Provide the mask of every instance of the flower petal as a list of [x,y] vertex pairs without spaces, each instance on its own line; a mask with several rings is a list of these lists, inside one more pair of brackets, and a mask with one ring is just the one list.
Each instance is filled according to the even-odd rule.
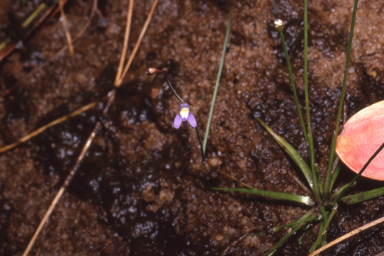
[[177,114],[174,120],[174,127],[177,129],[179,129],[181,125],[182,121],[182,116],[181,118],[180,114]]
[[188,120],[189,123],[194,129],[197,125],[197,123],[195,118],[193,114],[191,113],[189,113]]

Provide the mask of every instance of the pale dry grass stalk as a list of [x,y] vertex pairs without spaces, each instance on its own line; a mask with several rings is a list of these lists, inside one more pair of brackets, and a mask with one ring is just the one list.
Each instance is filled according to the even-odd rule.
[[[0,148],[0,154],[13,148],[29,140],[34,137],[43,132],[47,129],[58,124],[63,122],[70,118],[80,114],[96,106],[98,102],[99,101],[95,101],[80,108],[67,115],[61,117],[39,128],[31,133],[20,139],[16,142],[6,146]],[[74,38],[74,41],[81,37],[89,26],[97,9],[97,0],[94,0],[92,10],[89,18],[87,22],[84,26]],[[67,49],[68,49],[68,45],[66,45],[58,52],[48,59],[46,63],[58,56]]]
[[[23,254],[25,256],[29,253],[38,236],[45,224],[67,187],[70,183],[76,172],[80,163],[83,159],[85,155],[90,147],[97,133],[101,126],[101,122],[97,122],[92,132],[89,136],[83,147],[81,152],[77,159],[76,163],[72,169],[50,205],[48,209],[34,234],[27,247]],[[155,0],[155,1],[152,5],[151,11],[141,32],[138,40],[127,64],[122,75],[118,73],[116,77],[117,84],[114,84],[115,88],[111,90],[108,94],[107,98],[108,98],[106,105],[103,110],[103,114],[106,114],[110,106],[113,102],[115,97],[116,87],[120,86],[122,79],[125,75],[128,70],[131,63],[137,51],[148,26],[152,18],[153,14],[159,0]],[[127,50],[128,40],[130,28],[126,30],[124,48]],[[128,15],[129,15],[128,19],[131,19],[132,15],[133,5],[133,0],[131,0],[129,6]],[[121,55],[122,62],[121,60],[120,63],[124,63],[126,53]],[[130,21],[127,25],[132,25]]]
[[29,140],[43,132],[47,129],[63,122],[69,119],[70,118],[80,114],[96,106],[98,102],[99,101],[95,101],[80,108],[67,115],[61,117],[39,128],[31,133],[20,139],[16,142],[0,148],[0,154],[9,150]]
[[[97,12],[98,12],[97,5],[98,0],[94,0],[92,10],[88,20],[81,30],[75,35],[73,39],[73,43],[75,43],[79,37],[80,38],[82,36],[90,25],[96,11]],[[70,44],[67,44],[60,50],[58,52],[48,59],[48,62],[61,54],[66,50],[68,49],[69,45]]]
[[66,16],[63,8],[64,4],[64,0],[59,0],[59,4],[60,12],[62,20],[63,26],[65,33],[65,34],[67,41],[68,46],[71,56],[74,57],[74,48],[72,43],[72,39],[69,31],[67,18]]
[[95,137],[97,132],[101,126],[100,123],[97,123],[82,149],[81,153],[80,154],[77,159],[76,163],[72,170],[71,170],[64,183],[60,188],[58,192],[53,200],[35,232],[28,245],[23,254],[23,256],[27,256],[35,242],[38,236],[55,207],[60,199],[66,188],[68,186],[76,172],[77,168],[79,164],[83,159]]
[[119,87],[121,85],[122,81],[126,74],[137,52],[143,38],[145,34],[151,20],[154,12],[158,3],[158,0],[155,0],[153,4],[152,5],[150,12],[146,21],[140,34],[135,46],[129,59],[124,69],[123,73],[116,83],[115,82],[115,87]]
[[364,231],[372,227],[382,223],[384,222],[384,217],[382,217],[374,221],[356,229],[336,239],[322,247],[310,254],[309,256],[313,256],[317,255],[331,247],[347,239]]
[[114,86],[117,86],[118,81],[120,80],[124,65],[124,61],[125,59],[128,46],[129,36],[130,34],[131,24],[133,9],[134,0],[131,0],[129,4],[127,16],[127,21],[125,34],[124,39],[123,48],[117,73],[115,79]]

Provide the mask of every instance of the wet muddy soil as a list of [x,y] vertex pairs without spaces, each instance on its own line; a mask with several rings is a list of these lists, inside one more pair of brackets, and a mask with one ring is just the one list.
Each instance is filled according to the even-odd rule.
[[[104,124],[68,189],[64,194],[33,247],[31,255],[219,255],[234,241],[246,234],[255,234],[294,221],[309,208],[249,195],[214,191],[209,187],[235,187],[239,185],[218,172],[224,171],[256,188],[305,195],[311,195],[294,180],[306,181],[293,162],[253,118],[259,117],[290,142],[306,158],[307,153],[295,107],[280,39],[273,27],[273,19],[280,18],[286,22],[285,34],[300,101],[304,107],[303,58],[303,5],[297,1],[222,1],[185,1],[167,0],[160,2],[136,57],[106,116],[101,114],[105,101],[101,102],[97,107],[52,128],[23,144],[0,155],[0,255],[21,255],[59,188],[73,166],[80,151],[97,121]],[[128,0],[111,1],[99,0],[97,13],[83,36],[74,43],[75,53],[73,58],[67,51],[51,59],[67,42],[59,15],[38,29],[9,56],[0,63],[0,146],[10,144],[45,124],[95,100],[101,100],[113,86],[123,42]],[[325,173],[342,80],[353,1],[328,0],[309,3],[309,75],[311,110],[317,159],[321,172]],[[345,104],[348,117],[364,107],[384,99],[383,49],[384,39],[382,32],[384,2],[364,0],[359,2]],[[190,104],[200,130],[204,134],[221,54],[229,8],[233,8],[231,34],[207,148],[207,159],[218,158],[222,163],[219,167],[200,162],[200,147],[192,127],[177,130],[172,127],[179,103],[161,75],[147,77],[144,72],[150,67],[167,68],[173,85],[184,100]],[[329,241],[384,215],[383,197],[350,207],[342,204],[331,224],[328,236]],[[16,39],[22,34],[19,25],[42,2],[38,0],[16,1],[0,0],[0,42],[9,37]],[[327,251],[323,255],[373,255],[384,250],[384,228],[378,226]],[[285,230],[276,234],[269,232],[256,236],[249,236],[230,247],[225,255],[259,255],[269,249],[285,234]],[[92,9],[92,0],[70,1],[65,6],[70,32],[74,35],[86,24]],[[276,255],[306,255],[318,232],[318,225],[309,232],[298,232]],[[135,1],[129,55],[133,48],[153,1]],[[362,179],[354,192],[380,187],[383,183]],[[335,185],[339,188],[354,176],[344,167]]]

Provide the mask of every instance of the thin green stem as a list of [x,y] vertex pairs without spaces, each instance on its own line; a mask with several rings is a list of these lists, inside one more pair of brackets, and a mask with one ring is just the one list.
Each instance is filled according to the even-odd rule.
[[[165,74],[166,80],[168,85],[169,85],[177,99],[182,103],[184,103],[184,100],[177,94],[175,90],[172,86],[169,80],[167,73],[167,69],[165,68],[161,69],[163,70],[152,69],[152,72],[148,73],[147,71],[147,74],[152,75],[150,74],[157,73],[161,73]],[[196,126],[195,128],[197,136],[199,141],[201,152],[201,162],[203,162],[204,158],[204,152],[203,150],[202,139],[200,135],[198,127]]]
[[288,52],[286,46],[285,39],[284,41],[284,36],[282,32],[279,32],[281,40],[282,40],[283,49],[285,54],[290,78],[293,92],[297,109],[299,116],[303,132],[305,140],[307,141],[307,145],[308,143],[308,137],[305,125],[300,107],[299,101],[298,98],[296,91],[295,83],[294,83],[292,71],[289,58]]
[[321,223],[320,221],[320,227],[318,233],[317,238],[313,244],[312,245],[310,249],[309,253],[312,253],[318,246],[319,243],[320,245],[322,238],[322,234],[321,236],[325,223],[323,220]]
[[22,27],[24,28],[30,25],[33,20],[38,16],[41,11],[47,7],[45,3],[41,3],[43,4],[40,4],[36,10],[22,23]]
[[280,247],[294,234],[308,223],[316,219],[317,217],[316,215],[312,215],[304,221],[302,222],[298,225],[292,228],[292,231],[283,236],[278,243],[275,244],[274,247],[265,254],[269,256],[274,254],[277,250]]
[[341,166],[342,165],[338,164],[333,172],[331,176],[331,180],[329,188],[329,194],[332,191],[334,184],[339,174],[341,167]]
[[315,166],[315,156],[312,131],[311,126],[310,116],[309,99],[308,76],[308,65],[307,61],[308,57],[308,27],[307,8],[308,10],[307,4],[307,0],[304,0],[304,76],[305,94],[306,112],[308,139],[310,159],[311,168],[314,185],[313,190],[316,201],[319,203],[321,202],[319,189],[319,185],[322,186],[318,182],[316,169]]
[[343,196],[347,193],[349,192],[349,191],[353,186],[357,180],[365,170],[368,166],[373,160],[381,151],[384,147],[384,142],[375,152],[369,159],[365,164],[358,174],[348,183],[332,195],[331,199],[334,198],[336,199],[332,201],[338,203]]
[[325,184],[324,193],[324,197],[322,198],[326,199],[328,195],[328,193],[330,193],[331,174],[334,157],[335,152],[336,140],[339,130],[340,121],[341,117],[343,104],[344,100],[346,84],[349,64],[353,35],[355,21],[356,15],[357,10],[358,0],[355,0],[354,5],[353,11],[350,31],[347,51],[347,55],[344,73],[344,77],[343,82],[340,99],[338,113],[336,120],[336,125],[334,135],[332,139],[330,151],[330,155]]
[[328,212],[326,211],[324,206],[320,206],[319,209],[320,207],[320,211],[322,215],[322,217],[325,223],[328,219]]
[[364,191],[364,192],[348,196],[344,197],[341,198],[341,201],[350,205],[353,204],[368,200],[384,195],[384,187],[383,187],[368,191]]
[[166,79],[168,85],[169,85],[177,99],[182,103],[184,103],[184,100],[180,97],[179,96],[176,92],[174,88],[172,86],[170,82],[168,77],[166,68],[165,67],[162,71],[163,74],[164,72]]
[[211,104],[205,133],[203,145],[203,154],[205,155],[210,126],[212,119],[215,103],[219,86],[219,85],[224,63],[225,55],[227,48],[228,41],[229,37],[231,22],[232,14],[232,10],[230,10],[228,20],[225,38],[223,46],[222,55],[217,77],[214,91]]
[[204,155],[202,141],[199,131],[198,126],[195,127],[196,131],[200,146],[201,152],[201,161],[202,163],[204,159]]
[[298,225],[308,220],[313,214],[314,210],[313,209],[307,212],[299,219],[295,222],[294,222],[280,226],[279,226],[272,228],[273,232],[277,233],[280,230],[286,227],[289,227]]
[[334,216],[336,213],[338,209],[338,204],[336,204],[332,209],[332,210],[326,222],[325,223],[323,230],[322,236],[326,235],[327,232],[331,221]]
[[230,188],[214,187],[210,189],[221,191],[230,191],[241,192],[245,193],[258,195],[271,198],[274,199],[286,201],[290,201],[309,206],[314,206],[315,204],[310,197],[293,194],[270,191],[268,191],[255,189],[239,188]]
[[324,228],[325,225],[328,219],[328,212],[326,211],[324,206],[320,206],[319,208],[322,216],[322,219],[320,223],[320,226],[317,238],[315,242],[311,247],[309,252],[311,253],[312,252],[317,248],[319,244],[323,243],[325,239],[322,234],[323,234]]
[[327,220],[326,220],[324,225],[321,230],[321,234],[319,231],[319,235],[314,244],[312,245],[310,253],[317,249],[322,242],[325,238],[327,234],[328,229],[331,221],[335,214],[338,209],[338,204],[336,204],[332,209],[332,210]]

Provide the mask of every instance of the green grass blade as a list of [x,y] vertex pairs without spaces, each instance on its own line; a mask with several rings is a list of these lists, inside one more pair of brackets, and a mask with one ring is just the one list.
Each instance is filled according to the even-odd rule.
[[296,222],[294,222],[280,226],[279,226],[272,228],[273,232],[277,233],[279,231],[284,228],[289,227],[296,226],[302,223],[298,221]]
[[380,188],[379,188],[352,195],[341,198],[341,201],[348,204],[355,204],[364,201],[368,200],[384,195],[384,187]]
[[311,249],[312,251],[312,247],[315,251],[317,249],[325,238],[328,232],[328,229],[331,221],[338,209],[338,204],[336,204],[332,209],[331,213],[329,215],[328,219],[326,220],[324,225],[322,229],[321,235],[317,238],[314,244],[312,245]]
[[286,201],[291,201],[309,206],[313,206],[315,204],[313,200],[309,197],[308,196],[304,196],[278,192],[261,190],[256,189],[240,188],[210,188],[214,190],[225,191],[230,191],[241,192],[245,193],[258,195],[271,198],[274,199]]
[[320,168],[318,164],[316,163],[315,165],[316,175],[319,186],[318,186],[319,188],[319,190],[320,198],[323,193],[323,186],[321,184],[322,182],[320,172]]
[[384,147],[384,143],[383,143],[368,160],[360,171],[350,182],[345,185],[340,189],[333,194],[332,193],[331,200],[332,200],[337,203],[338,203],[341,198],[344,197],[345,194],[349,192],[349,191],[355,184],[355,183],[368,166],[373,160],[381,151]]
[[219,85],[224,63],[226,50],[227,50],[227,46],[229,38],[231,23],[232,13],[232,9],[229,14],[226,32],[222,53],[220,64],[217,77],[214,91],[211,104],[205,133],[203,145],[203,152],[205,156],[210,126],[213,114],[214,108],[215,103],[219,86]]
[[311,253],[316,250],[316,249],[321,242],[322,242],[323,238],[322,234],[325,223],[325,222],[322,221],[320,224],[320,229],[319,227],[318,235],[315,241],[312,245],[310,249],[309,253]]
[[263,255],[267,256],[271,256],[275,254],[278,248],[280,248],[294,233],[301,229],[304,225],[304,223],[301,224],[293,228],[291,232],[288,233],[281,239],[279,241],[273,248]]
[[315,215],[313,215],[305,221],[293,228],[292,227],[292,231],[286,234],[279,242],[274,245],[274,247],[265,254],[263,254],[269,256],[274,255],[274,254],[277,250],[279,248],[293,235],[299,230],[304,227],[307,223],[316,219],[318,217]]
[[199,141],[201,152],[201,161],[202,163],[204,159],[204,155],[202,141],[199,131],[198,126],[195,127],[197,128],[195,128],[197,136]]
[[[22,23],[22,28],[25,28],[30,25],[35,18],[48,6],[44,3],[43,3],[41,4],[40,4],[34,12]],[[24,1],[23,3],[25,3]]]
[[334,157],[335,152],[336,140],[339,130],[340,121],[344,99],[345,93],[346,84],[348,72],[348,69],[350,58],[351,49],[353,36],[354,27],[356,15],[357,10],[358,0],[355,0],[354,5],[353,11],[350,31],[348,43],[346,62],[344,73],[344,77],[342,87],[339,105],[334,135],[332,139],[330,151],[330,155],[325,184],[324,192],[323,198],[326,199],[330,190],[329,188],[331,181],[331,174]]
[[310,162],[312,174],[314,184],[313,189],[316,201],[320,204],[320,197],[319,186],[323,186],[320,184],[318,182],[315,166],[315,156],[313,138],[310,115],[309,98],[308,74],[308,22],[307,13],[308,9],[307,4],[307,0],[304,0],[304,74],[305,96],[306,112],[308,140],[309,154],[310,158]]
[[314,211],[313,209],[307,212],[299,219],[295,222],[294,222],[280,226],[279,226],[272,228],[273,232],[275,232],[275,233],[284,228],[287,227],[295,226],[300,224],[306,221],[313,215]]
[[287,153],[298,166],[302,172],[306,179],[309,185],[312,190],[314,185],[312,173],[307,164],[303,159],[299,153],[286,141],[282,138],[260,119],[256,117],[256,119],[270,134],[274,139]]
[[288,53],[285,42],[283,33],[279,31],[280,37],[282,41],[283,48],[286,58],[287,65],[290,79],[293,92],[297,109],[299,117],[303,132],[305,140],[306,140],[308,144],[308,138],[307,131],[305,127],[305,123],[303,118],[302,115],[298,98],[296,91],[295,83],[294,83],[292,71],[291,67]]
[[335,169],[331,177],[331,182],[329,188],[329,194],[332,191],[334,184],[339,174],[341,167],[341,166],[342,165],[338,164]]

